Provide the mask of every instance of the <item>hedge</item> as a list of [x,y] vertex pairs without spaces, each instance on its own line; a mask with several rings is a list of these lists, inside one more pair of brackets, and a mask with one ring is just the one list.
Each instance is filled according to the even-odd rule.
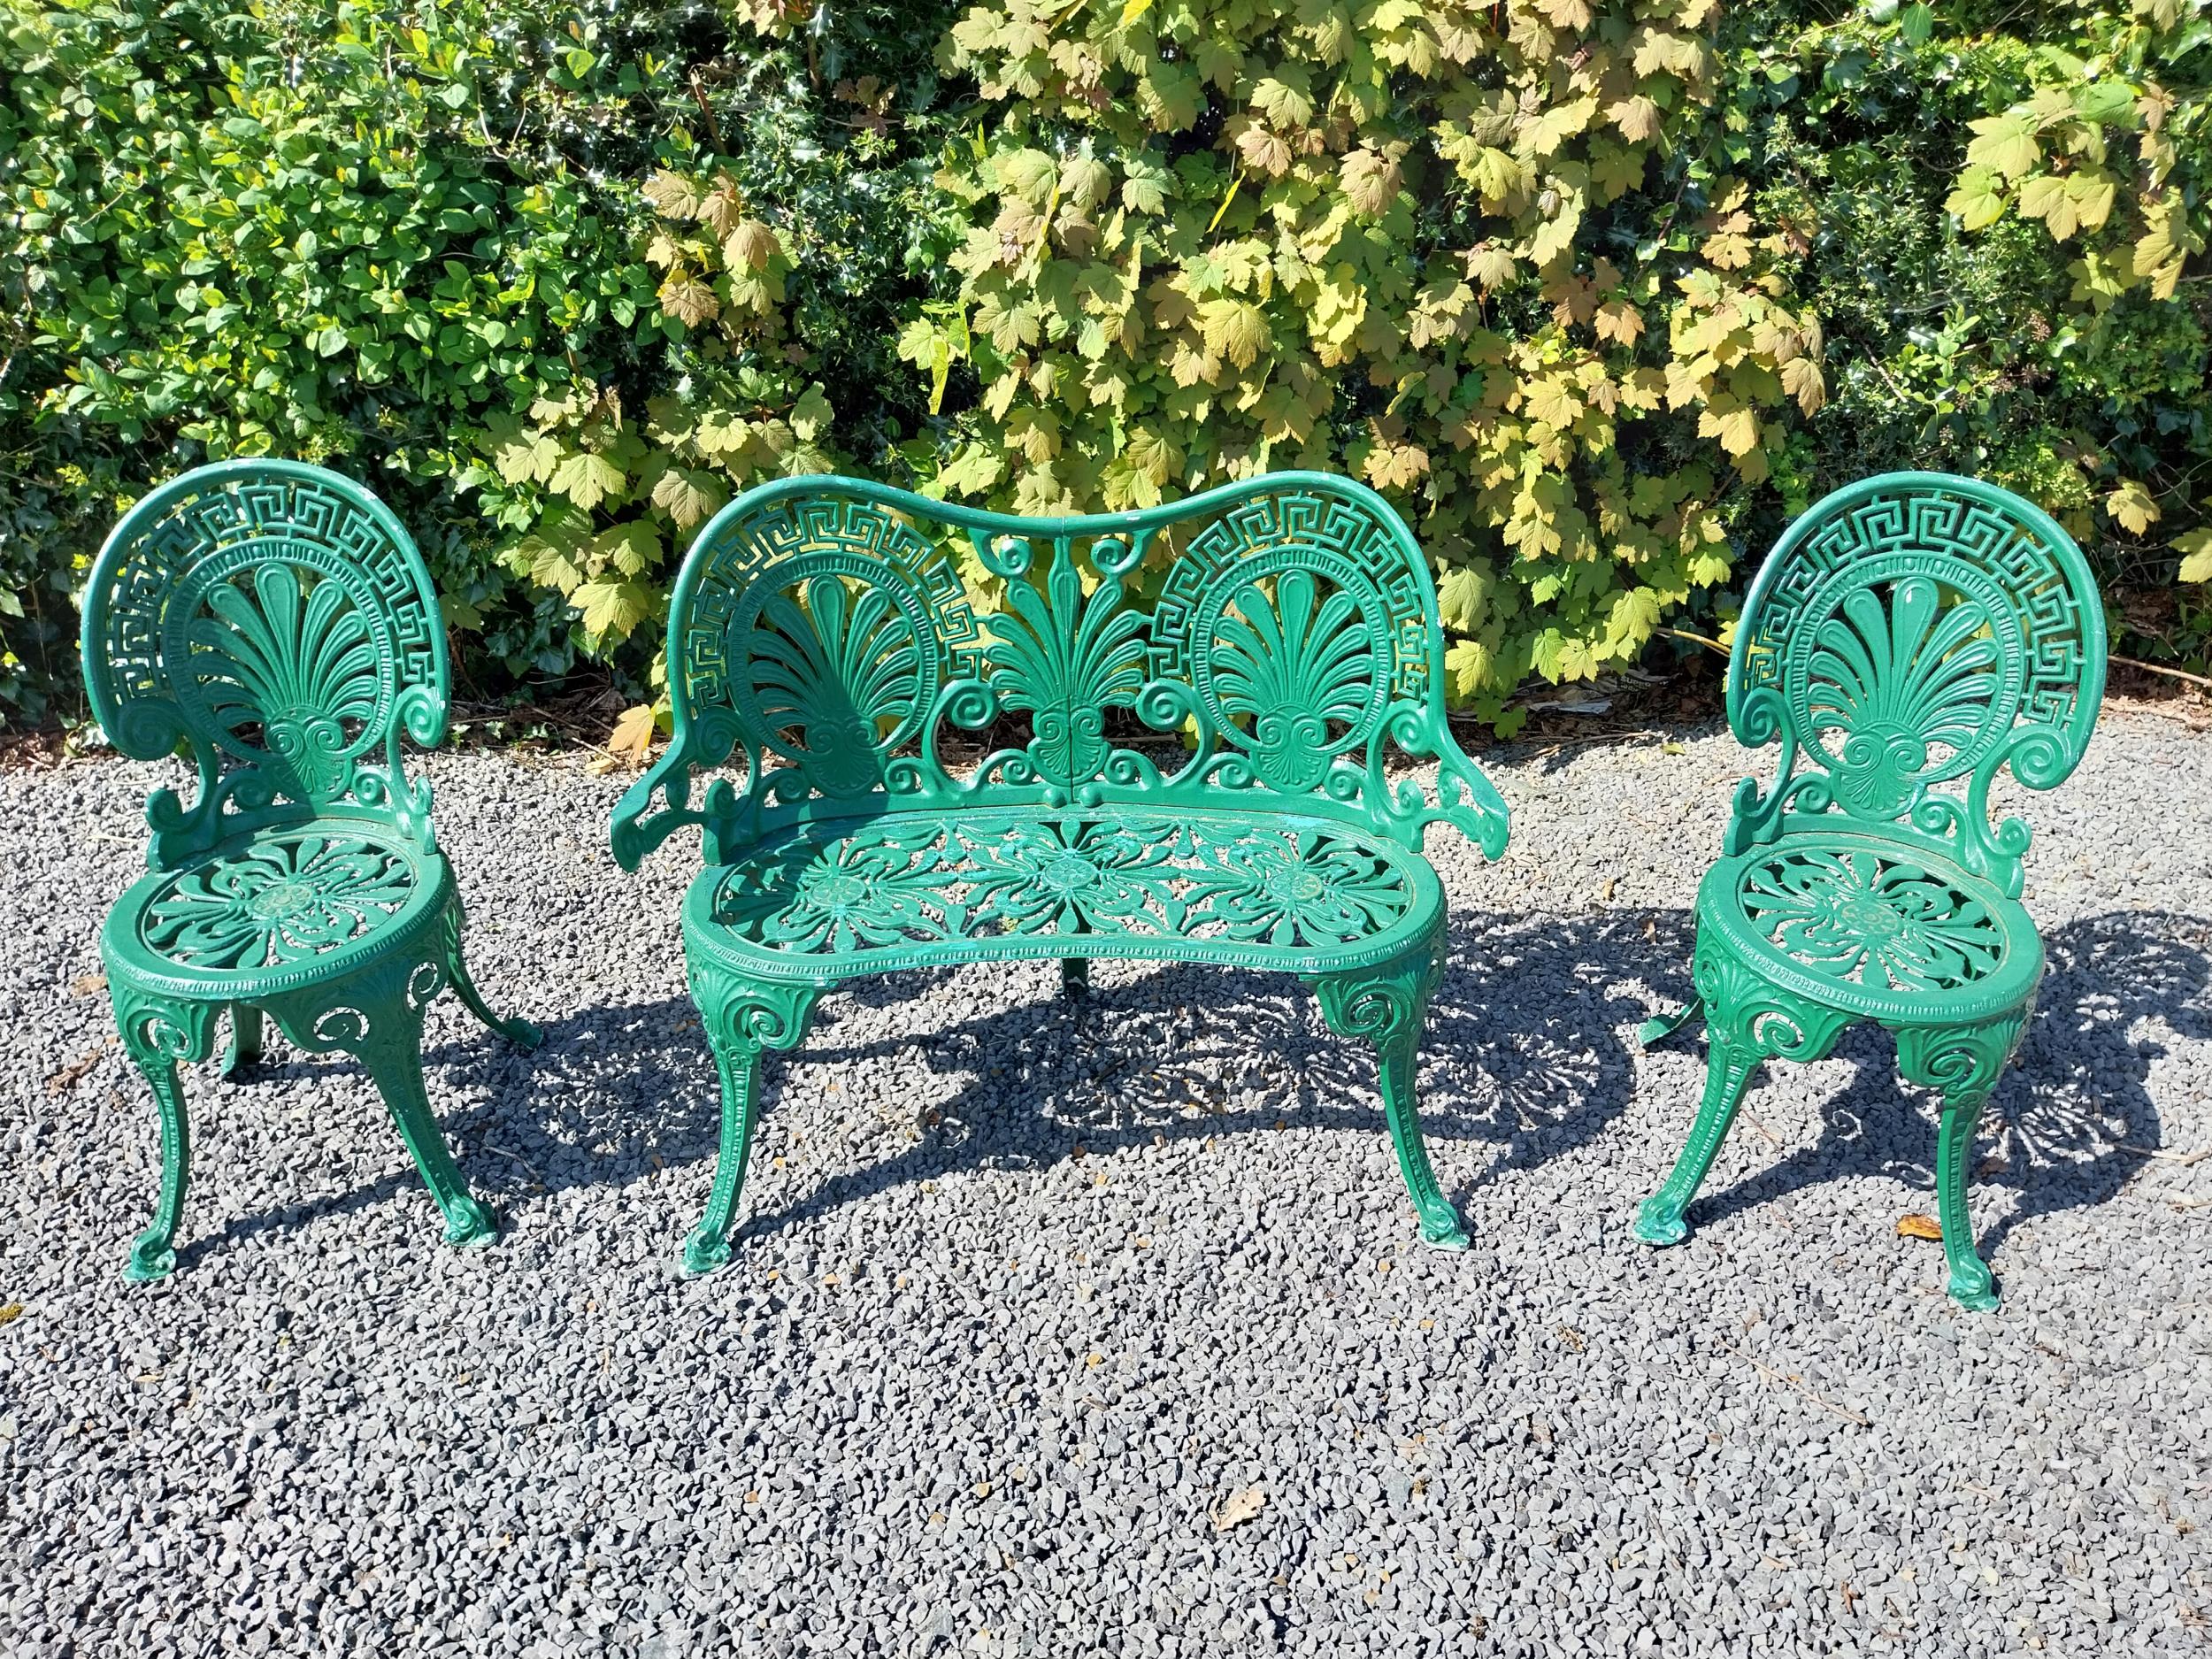
[[544,695],[588,672],[649,697],[668,582],[688,534],[733,491],[764,477],[835,467],[987,503],[1053,511],[1141,504],[1273,466],[1324,465],[1364,477],[1401,503],[1438,562],[1455,697],[1508,731],[1525,681],[1584,680],[1678,646],[1655,632],[1725,633],[1736,591],[1786,515],[1848,478],[1905,465],[1978,472],[2049,506],[2093,552],[2131,651],[2200,667],[2212,650],[2212,313],[2205,282],[2212,147],[2212,0],[2099,0],[2040,8],[1870,4],[1839,20],[1801,1],[1722,10],[1712,1],[989,0],[963,7],[762,0],[641,13],[615,7],[67,2],[42,12],[11,0],[1,51],[0,709],[18,722],[74,710],[73,590],[120,506],[200,458],[280,452],[338,465],[393,499],[430,554],[475,695]]

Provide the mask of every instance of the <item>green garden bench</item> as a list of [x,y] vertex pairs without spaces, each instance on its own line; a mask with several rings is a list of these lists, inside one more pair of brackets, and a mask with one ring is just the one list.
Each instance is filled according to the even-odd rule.
[[230,1013],[234,1077],[260,1058],[264,1013],[302,1050],[353,1054],[380,1089],[457,1245],[488,1242],[496,1230],[452,1163],[428,1105],[419,1060],[424,1006],[449,984],[483,1022],[526,1050],[541,1041],[532,1025],[495,1017],[473,989],[462,960],[462,911],[452,873],[432,833],[429,787],[405,775],[399,740],[434,746],[447,721],[448,664],[443,624],[429,574],[407,533],[380,501],[348,479],[310,465],[255,459],[192,471],[149,495],[119,522],[96,561],[82,606],[82,656],[94,714],[119,751],[145,761],[188,749],[198,774],[193,803],[164,787],[149,799],[150,872],[112,907],[100,941],[121,1043],[152,1089],[159,1111],[164,1168],[156,1218],[133,1248],[127,1275],[141,1281],[169,1274],[188,1171],[188,1121],[177,1064],[209,1058],[219,1016]]
[[[852,976],[980,960],[1059,957],[1072,993],[1094,957],[1176,960],[1290,972],[1314,987],[1332,1029],[1376,1044],[1387,1119],[1425,1239],[1454,1248],[1468,1241],[1427,1161],[1416,1110],[1417,1044],[1445,943],[1446,897],[1420,849],[1429,823],[1448,820],[1498,856],[1508,837],[1505,805],[1451,738],[1443,712],[1441,637],[1428,563],[1403,522],[1379,495],[1341,478],[1295,472],[1266,476],[1143,512],[1033,519],[986,512],[841,477],[781,480],[741,495],[702,530],[672,594],[666,657],[674,738],[616,808],[611,846],[626,869],[685,825],[702,828],[705,864],[682,906],[688,980],[720,1073],[724,1122],[713,1190],[684,1263],[698,1273],[724,1263],[756,1116],[763,1051],[795,1047],[820,992]],[[956,776],[941,754],[948,727],[1012,729],[1017,739]],[[1003,583],[1003,608],[979,616],[964,594],[956,557]],[[1439,764],[1433,790],[1384,772],[1391,746]],[[735,757],[736,776],[695,782]]]
[[2106,649],[2102,604],[2085,560],[2052,518],[2002,488],[1939,473],[1899,473],[1869,479],[1823,498],[1790,526],[1751,586],[1736,630],[1727,682],[1728,719],[1743,744],[1782,746],[1774,785],[1740,784],[1723,850],[1696,896],[1695,999],[1678,1015],[1641,1028],[1650,1044],[1704,1012],[1709,1056],[1702,1104],[1673,1171],[1637,1215],[1638,1237],[1664,1246],[1686,1236],[1684,1217],[1759,1064],[1767,1058],[1814,1059],[1828,1054],[1847,1025],[1871,1020],[1895,1033],[1901,1071],[1941,1095],[1936,1176],[1950,1295],[1984,1311],[1998,1301],[1988,1269],[1975,1251],[1965,1193],[1978,1117],[2024,1030],[2044,964],[2043,949],[2021,895],[2030,831],[2017,818],[1992,825],[1988,795],[2001,770],[2031,789],[2050,789],[2071,773],[2088,743],[2102,695]]

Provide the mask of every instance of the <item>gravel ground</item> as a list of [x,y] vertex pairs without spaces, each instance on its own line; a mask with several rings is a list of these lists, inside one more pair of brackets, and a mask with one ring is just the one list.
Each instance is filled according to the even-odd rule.
[[2039,1016],[1995,1102],[1974,1210],[2007,1301],[1997,1316],[1963,1314],[1943,1296],[1940,1247],[1898,1236],[1900,1215],[1931,1209],[1932,1102],[1895,1083],[1888,1040],[1862,1030],[1826,1063],[1770,1069],[1717,1164],[1684,1248],[1649,1252],[1628,1231],[1694,1110],[1700,1049],[1640,1055],[1633,1025],[1686,993],[1691,899],[1742,763],[1718,730],[1484,757],[1516,812],[1514,850],[1494,867],[1447,830],[1432,841],[1456,923],[1423,1071],[1430,1147],[1477,1240],[1463,1256],[1418,1247],[1363,1055],[1333,1038],[1296,986],[1258,975],[1101,963],[1090,1004],[1062,1005],[1049,963],[866,981],[826,999],[804,1050],[772,1064],[735,1263],[695,1283],[672,1270],[709,1183],[718,1118],[710,1064],[684,993],[674,916],[689,854],[672,847],[626,879],[603,849],[617,783],[550,761],[437,755],[438,822],[473,910],[472,962],[493,1000],[547,1026],[546,1049],[518,1058],[442,1000],[429,1033],[431,1089],[459,1162],[510,1229],[495,1249],[455,1254],[360,1071],[284,1050],[247,1087],[194,1072],[198,1164],[173,1281],[132,1288],[119,1272],[157,1179],[152,1110],[112,1044],[95,946],[96,921],[142,857],[138,803],[160,770],[98,761],[0,780],[0,844],[15,921],[0,947],[8,1048],[0,1126],[0,1653],[603,1655],[2212,1653],[2212,741],[2149,716],[2111,716],[2074,781],[2039,802],[2030,897],[2052,952]]

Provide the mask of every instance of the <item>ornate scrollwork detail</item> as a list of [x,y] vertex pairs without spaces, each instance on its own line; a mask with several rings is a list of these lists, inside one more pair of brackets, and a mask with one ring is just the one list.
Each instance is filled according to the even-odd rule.
[[[1992,485],[1933,474],[1900,474],[1850,487],[1814,505],[1784,536],[1748,595],[1730,668],[1730,715],[1740,739],[1755,746],[1781,738],[1784,752],[1773,790],[1740,790],[1726,845],[1732,854],[1776,839],[1786,806],[1803,814],[1836,809],[1866,821],[1899,822],[1956,841],[1960,862],[2016,895],[2025,826],[1986,824],[1987,788],[2005,764],[2028,787],[2053,787],[2079,761],[2102,693],[2105,648],[2101,602],[2085,562],[2067,535],[2038,510]],[[1818,788],[1796,783],[1792,770],[1801,758],[1824,778]],[[1933,786],[1968,778],[1963,803]]]
[[1692,977],[1705,1008],[1709,1027],[1726,1040],[1741,1042],[1759,1056],[1807,1060],[1824,1057],[1851,1018],[1847,1013],[1800,996],[1771,983],[1717,941],[1709,929],[1700,928]]
[[411,848],[368,825],[313,824],[296,829],[267,832],[238,849],[175,872],[144,905],[138,918],[138,941],[154,957],[199,972],[248,972],[313,958],[355,943],[382,928],[410,904],[423,878]]
[[[291,462],[232,462],[197,470],[152,493],[119,523],[96,565],[86,599],[87,669],[96,715],[124,752],[152,759],[187,738],[198,757],[201,791],[188,810],[173,795],[150,809],[157,863],[180,863],[224,837],[226,808],[252,815],[282,798],[319,808],[343,800],[391,807],[412,833],[417,801],[403,780],[399,737],[433,744],[442,735],[447,695],[443,631],[433,586],[411,539],[374,497],[339,474]],[[219,757],[241,768],[224,777]]]
[[1984,1096],[1993,1088],[2021,1041],[2031,1010],[2023,1007],[1997,1020],[1966,1025],[1909,1025],[1897,1032],[1899,1068],[1909,1080],[1942,1092],[1948,1100]]

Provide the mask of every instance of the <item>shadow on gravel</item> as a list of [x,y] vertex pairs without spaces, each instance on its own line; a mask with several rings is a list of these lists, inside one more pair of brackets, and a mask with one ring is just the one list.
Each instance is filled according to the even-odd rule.
[[[2147,1018],[2184,1039],[2212,1039],[2212,924],[2200,917],[2163,912],[2113,912],[2070,924],[2044,934],[2047,964],[2029,1030],[1985,1113],[1974,1185],[2010,1188],[2016,1202],[1978,1241],[1985,1256],[1997,1249],[2014,1229],[2039,1217],[2105,1203],[2124,1189],[2160,1145],[2161,1120],[2146,1086],[2151,1065],[2167,1052],[2162,1033],[2135,1030]],[[1934,1096],[1902,1083],[1895,1070],[1893,1041],[1878,1028],[1862,1025],[1847,1031],[1836,1054],[1859,1065],[1852,1083],[1824,1109],[1822,1137],[1731,1189],[1706,1192],[1690,1213],[1700,1225],[1828,1179],[1876,1171],[1933,1190]],[[1756,1081],[1746,1110],[1757,1111]]]
[[[971,1167],[1039,1167],[1088,1150],[1321,1125],[1386,1133],[1375,1096],[1372,1050],[1328,1032],[1311,994],[1286,976],[1172,964],[1071,1004],[1052,995],[1049,963],[1010,970],[1009,994],[1025,999],[948,1025],[852,1043],[838,1034],[855,1007],[895,1008],[949,981],[949,972],[865,978],[824,999],[796,1058],[813,1067],[883,1062],[908,1074],[918,1142],[829,1179],[795,1205],[747,1217],[747,1232],[772,1233],[910,1182]],[[1687,997],[1692,918],[1682,910],[1621,909],[1458,919],[1424,1040],[1421,1111],[1432,1146],[1475,1142],[1491,1156],[1451,1196],[1587,1144],[1628,1106],[1638,1080],[1629,1038],[1637,1021]],[[1980,1240],[1991,1251],[2025,1220],[2110,1200],[2146,1164],[2161,1129],[2145,1080],[2164,1049],[2158,1033],[2133,1034],[2147,1018],[2185,1038],[2212,1038],[2212,925],[2193,916],[2149,912],[2097,917],[2053,930],[2037,1017],[1991,1105],[1976,1181],[2013,1188],[2018,1202]],[[507,1209],[544,1192],[638,1179],[653,1162],[682,1165],[713,1157],[719,1107],[713,1065],[689,1002],[668,998],[546,1020],[547,1047],[525,1058],[475,1030],[429,1049],[433,1102],[471,1102],[440,1114],[449,1143],[480,1195]],[[1898,1080],[1890,1038],[1861,1025],[1837,1049],[1858,1073],[1825,1110],[1823,1134],[1732,1188],[1705,1194],[1692,1214],[1703,1224],[1836,1177],[1881,1171],[1932,1187],[1932,1102]],[[419,1184],[404,1165],[348,1194],[248,1217],[190,1246],[196,1251],[317,1216],[358,1210]],[[268,1087],[334,1065],[274,1048]],[[780,1110],[795,1056],[772,1056],[764,1082],[764,1113]]]

